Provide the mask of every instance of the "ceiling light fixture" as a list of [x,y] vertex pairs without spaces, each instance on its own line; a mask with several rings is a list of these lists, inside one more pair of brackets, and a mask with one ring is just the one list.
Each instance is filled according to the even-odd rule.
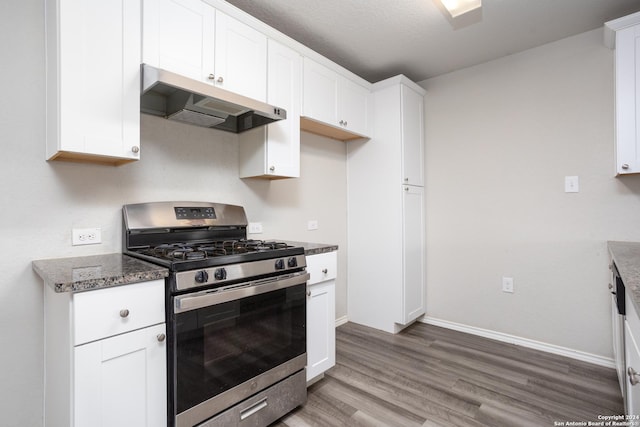
[[477,9],[481,7],[481,0],[441,0],[441,1],[453,19],[461,15]]

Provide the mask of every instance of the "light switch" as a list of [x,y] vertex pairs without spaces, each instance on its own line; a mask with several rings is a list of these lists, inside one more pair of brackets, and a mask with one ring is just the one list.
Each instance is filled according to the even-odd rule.
[[579,180],[578,176],[565,176],[565,192],[568,193],[575,193],[579,192]]

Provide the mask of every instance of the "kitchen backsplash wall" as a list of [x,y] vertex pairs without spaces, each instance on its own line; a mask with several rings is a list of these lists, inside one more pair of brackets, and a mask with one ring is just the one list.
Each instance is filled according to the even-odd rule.
[[[3,427],[43,426],[43,283],[30,267],[33,259],[88,255],[121,251],[121,205],[128,203],[162,200],[202,200],[245,205],[249,220],[263,222],[264,233],[253,237],[294,239],[338,244],[340,274],[337,285],[337,316],[346,316],[346,153],[344,143],[304,133],[301,146],[301,178],[292,180],[270,181],[238,179],[236,135],[181,124],[150,116],[141,116],[141,161],[119,167],[45,161],[44,62],[44,3],[39,0],[11,0],[0,3],[0,36],[8,41],[0,46],[0,77],[5,82],[0,100],[0,128],[2,143],[0,234],[2,241],[0,252],[0,301],[2,305],[0,312],[0,410]],[[71,247],[71,228],[101,227],[103,243],[99,245]],[[307,219],[316,219],[320,225],[318,231],[307,231]]]
[[[603,45],[603,30],[599,29],[463,70],[421,82],[427,90],[426,105],[427,311],[430,317],[612,358],[606,240],[640,241],[640,176],[614,177],[614,106],[613,52]],[[564,176],[578,176],[580,193],[564,193]],[[514,278],[514,294],[502,292],[502,276]]]

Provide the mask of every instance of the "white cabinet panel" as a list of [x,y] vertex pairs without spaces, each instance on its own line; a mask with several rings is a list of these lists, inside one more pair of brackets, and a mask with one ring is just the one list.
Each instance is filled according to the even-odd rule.
[[77,345],[141,328],[147,326],[164,322],[164,280],[152,281],[79,293],[74,296],[74,328],[75,334],[74,343]]
[[139,159],[139,119],[140,103],[139,98],[141,46],[141,4],[139,0],[108,2],[93,0],[46,0],[47,36],[47,159],[80,160],[117,165]]
[[621,174],[640,173],[640,128],[639,124],[640,118],[640,24],[616,31],[616,50],[615,54],[616,62],[615,66],[616,74],[616,146],[617,156],[616,173]]
[[406,324],[414,320],[425,312],[424,302],[425,294],[425,251],[424,234],[425,230],[424,225],[425,218],[424,211],[424,188],[406,185],[403,188],[403,222],[402,226],[403,232],[403,253],[402,308],[396,323]]
[[310,120],[303,120],[301,129],[342,140],[365,138],[369,135],[369,89],[350,80],[327,67],[305,56],[303,71],[303,99],[302,116]]
[[420,186],[424,184],[424,174],[423,170],[424,154],[424,100],[423,95],[405,85],[401,85],[402,132],[401,136],[402,158],[402,172],[403,184],[416,185]]
[[215,54],[215,84],[223,89],[265,102],[267,98],[267,36],[237,20],[219,11],[216,11]]
[[282,178],[299,177],[300,173],[300,126],[302,58],[297,52],[273,40],[268,40],[268,87],[267,102],[285,109],[287,113],[286,119],[240,134],[239,139],[240,177]]
[[312,119],[329,124],[334,126],[338,125],[337,111],[338,105],[338,95],[339,77],[337,73],[311,59],[305,57],[303,61],[304,65],[303,78],[303,115]]
[[210,81],[208,76],[214,72],[214,51],[215,9],[200,0],[144,0],[143,31],[143,62],[159,68],[169,70],[194,79],[204,81]]
[[[423,105],[424,90],[403,76],[398,76],[373,85],[372,93],[374,118],[372,125],[372,137],[370,141],[351,141],[348,145],[348,188],[349,200],[348,223],[349,256],[348,283],[348,314],[351,321],[393,333],[397,332],[425,313],[425,227],[423,177],[424,130]],[[385,241],[385,251],[372,244],[371,230],[375,230],[375,241]]]
[[74,352],[75,360],[75,427],[112,426],[155,427],[166,425],[167,416],[166,401],[166,370],[165,325],[161,324],[76,347]]
[[335,365],[335,281],[337,274],[337,251],[307,256],[307,271],[312,275],[308,283],[307,314],[307,381],[314,379],[330,368]]

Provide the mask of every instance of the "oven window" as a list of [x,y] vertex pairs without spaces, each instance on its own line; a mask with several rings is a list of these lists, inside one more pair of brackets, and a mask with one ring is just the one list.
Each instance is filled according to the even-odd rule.
[[176,315],[175,379],[177,384],[176,397],[176,411],[180,413],[304,353],[306,349],[306,284],[300,284],[289,288],[252,296]]

